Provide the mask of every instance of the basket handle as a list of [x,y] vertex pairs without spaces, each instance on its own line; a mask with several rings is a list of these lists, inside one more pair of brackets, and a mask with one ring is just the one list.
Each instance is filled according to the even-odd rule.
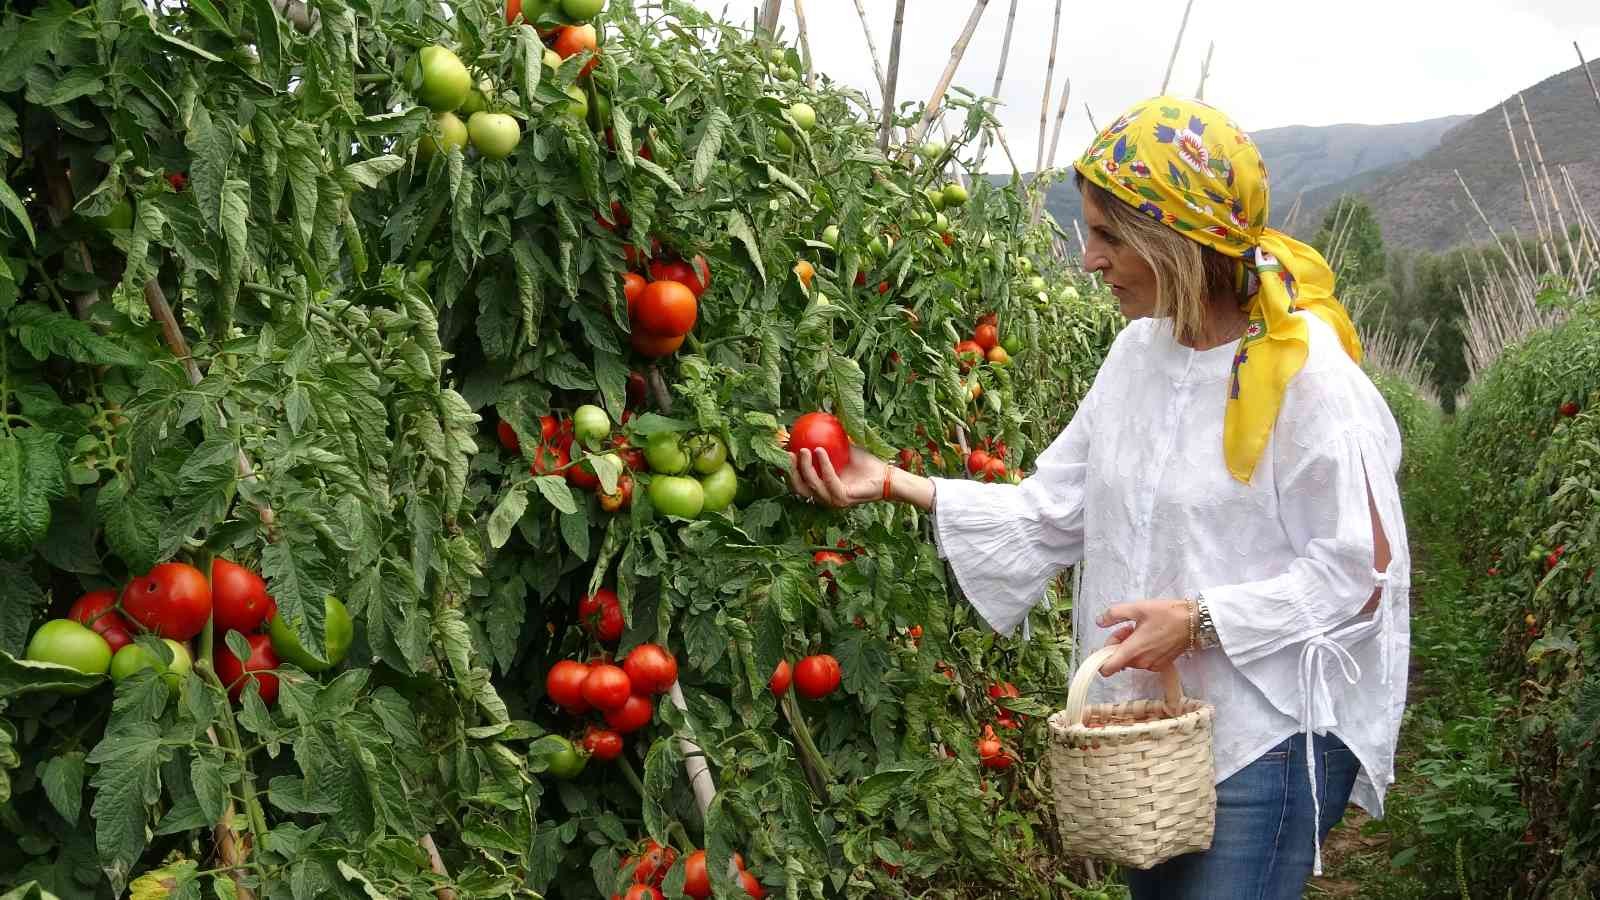
[[[1088,656],[1080,666],[1071,683],[1065,712],[1068,722],[1082,726],[1086,696],[1091,682],[1098,674],[1100,668],[1116,650],[1118,645],[1106,645]],[[1165,700],[1168,716],[1176,716],[1181,709],[1183,696],[1181,682],[1174,666],[1169,666],[1159,670],[1165,689]]]

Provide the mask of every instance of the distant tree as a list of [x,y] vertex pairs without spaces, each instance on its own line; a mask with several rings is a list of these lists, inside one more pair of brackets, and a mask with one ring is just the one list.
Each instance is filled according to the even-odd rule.
[[1372,209],[1366,202],[1353,195],[1344,195],[1326,214],[1312,244],[1334,265],[1340,281],[1346,285],[1368,284],[1379,281],[1384,277],[1386,265],[1386,250],[1380,228]]

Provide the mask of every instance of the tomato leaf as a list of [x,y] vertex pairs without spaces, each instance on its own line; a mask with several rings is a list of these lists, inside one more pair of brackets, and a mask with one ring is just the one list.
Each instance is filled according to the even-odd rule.
[[91,811],[102,869],[112,883],[113,893],[120,893],[134,864],[145,847],[146,810],[157,802],[160,796],[160,767],[172,757],[172,748],[155,723],[146,721],[117,722],[87,756],[87,762],[98,767],[90,781],[96,793]]
[[85,753],[74,751],[59,754],[50,758],[45,764],[39,775],[50,803],[68,823],[77,824],[81,808],[85,769]]
[[8,435],[0,435],[0,555],[18,556],[46,535],[51,520],[50,500],[64,495],[66,489],[65,470],[57,443],[58,435],[38,428],[17,429]]
[[517,522],[526,510],[528,501],[526,491],[519,485],[508,490],[495,507],[489,518],[487,525],[487,534],[491,547],[498,548],[504,546]]
[[542,59],[544,47],[532,25],[521,23],[517,29],[518,45],[521,51],[522,71],[522,92],[523,112],[532,114],[531,102],[540,84],[542,75]]
[[704,129],[695,148],[690,181],[691,186],[697,189],[703,186],[718,158],[723,142],[726,130],[732,123],[726,111],[720,107],[714,107],[705,121]]
[[563,477],[551,475],[534,477],[534,482],[543,497],[562,514],[571,514],[576,512],[577,505],[570,488]]
[[581,559],[588,559],[591,545],[588,512],[588,506],[574,504],[574,511],[560,515],[560,531],[565,542],[574,554]]
[[37,245],[37,240],[31,222],[20,199],[6,181],[0,180],[0,206],[2,206],[13,215],[21,225],[31,245]]
[[759,244],[749,222],[739,210],[730,210],[726,216],[726,229],[731,236],[737,239],[746,251],[760,279],[765,283],[766,275],[761,256]]

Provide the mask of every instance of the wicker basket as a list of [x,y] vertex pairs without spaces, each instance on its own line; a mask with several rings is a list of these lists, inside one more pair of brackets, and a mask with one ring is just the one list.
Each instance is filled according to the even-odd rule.
[[1067,708],[1049,717],[1049,762],[1057,814],[1065,852],[1145,869],[1181,854],[1208,849],[1212,842],[1215,812],[1212,706],[1184,697],[1176,671],[1163,671],[1167,699],[1084,706],[1089,684],[1115,648],[1108,646],[1087,657],[1073,678]]

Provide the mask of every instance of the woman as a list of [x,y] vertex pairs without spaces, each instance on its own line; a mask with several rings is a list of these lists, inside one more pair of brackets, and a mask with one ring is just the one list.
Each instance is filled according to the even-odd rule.
[[1188,693],[1215,705],[1216,829],[1212,848],[1129,874],[1135,898],[1297,898],[1321,863],[1320,844],[1351,800],[1380,817],[1404,701],[1408,647],[1408,553],[1395,475],[1400,457],[1399,434],[1386,405],[1358,366],[1359,346],[1348,316],[1332,295],[1333,275],[1316,251],[1268,228],[1266,168],[1251,140],[1222,114],[1198,102],[1160,96],[1136,106],[1099,136],[1076,166],[1089,232],[1083,263],[1107,282],[1129,321],[1067,428],[1038,458],[1036,472],[1017,486],[923,477],[890,467],[856,446],[844,471],[835,471],[824,454],[794,454],[793,490],[839,508],[888,497],[933,511],[936,539],[966,597],[997,632],[1013,632],[1063,567],[1081,563],[1074,632],[1082,648],[1118,644],[1090,701],[1111,702],[1160,695],[1156,670],[1175,664]]

